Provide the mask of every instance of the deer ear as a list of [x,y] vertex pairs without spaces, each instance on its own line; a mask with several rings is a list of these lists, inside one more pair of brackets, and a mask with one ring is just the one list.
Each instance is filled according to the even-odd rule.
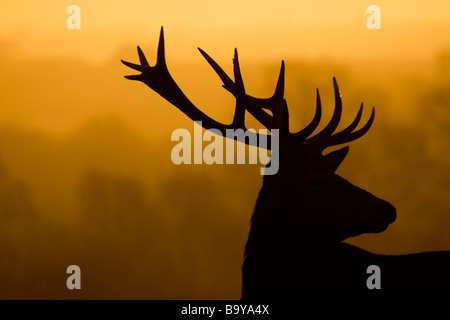
[[349,150],[349,146],[347,146],[332,152],[324,156],[324,163],[325,165],[330,171],[335,172],[344,159],[347,154]]

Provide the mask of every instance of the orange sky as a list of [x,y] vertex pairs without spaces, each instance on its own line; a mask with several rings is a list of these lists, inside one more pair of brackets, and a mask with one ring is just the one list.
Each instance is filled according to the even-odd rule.
[[[139,44],[152,64],[154,61],[160,28],[164,25],[165,31],[167,60],[176,79],[196,99],[206,99],[199,84],[201,80],[216,79],[196,48],[201,47],[225,68],[229,68],[234,48],[238,47],[244,71],[248,77],[248,88],[252,90],[267,90],[261,86],[275,76],[281,59],[285,59],[289,76],[294,74],[295,64],[300,61],[317,65],[337,64],[359,72],[360,79],[383,75],[383,86],[390,87],[389,79],[407,72],[417,72],[421,77],[432,72],[436,59],[444,52],[450,52],[450,43],[447,36],[450,32],[450,2],[441,0],[420,1],[365,1],[357,0],[295,1],[291,0],[269,1],[183,1],[179,0],[157,1],[70,1],[49,0],[42,3],[27,1],[4,2],[0,3],[0,53],[5,59],[0,71],[4,76],[0,80],[6,90],[0,112],[0,122],[22,123],[27,126],[33,124],[46,129],[69,130],[91,116],[113,112],[130,112],[134,125],[146,116],[135,117],[136,110],[122,109],[128,102],[112,97],[112,102],[104,101],[111,91],[124,96],[123,90],[132,90],[131,95],[139,96],[142,101],[162,101],[139,86],[125,82],[122,76],[131,71],[119,62],[120,58],[131,61],[137,61],[135,46]],[[66,25],[68,5],[77,4],[81,10],[81,30],[69,30]],[[377,4],[381,10],[381,30],[369,30],[366,25],[368,5]],[[414,112],[403,110],[404,96],[398,96],[399,106],[389,111],[391,115],[401,114],[402,119],[414,118]],[[198,64],[204,74],[193,83],[191,69]],[[261,75],[268,65],[273,66],[273,76]],[[396,99],[396,91],[389,88],[391,98]],[[94,85],[98,91],[94,98],[91,89]],[[323,78],[336,74],[329,71]],[[95,68],[107,68],[107,73]],[[296,84],[294,79],[287,82],[291,85]],[[219,83],[213,83],[221,91]],[[140,127],[148,128],[147,122]],[[66,109],[60,108],[63,101]],[[26,95],[17,93],[25,91]]]
[[[406,55],[411,59],[426,58],[450,47],[445,35],[450,29],[450,2],[443,0],[377,1],[345,0],[302,1],[286,0],[274,1],[248,0],[206,1],[202,0],[184,1],[178,0],[156,1],[67,1],[51,0],[43,2],[21,1],[0,3],[0,46],[35,56],[80,56],[92,62],[99,62],[109,57],[123,45],[140,43],[144,46],[154,46],[161,25],[165,26],[166,32],[170,37],[167,45],[173,49],[167,53],[177,59],[197,59],[197,46],[213,49],[219,55],[227,55],[237,46],[253,57],[265,59],[305,56],[336,57],[340,59],[388,58],[401,59]],[[68,30],[66,26],[67,6],[75,4],[81,8],[81,30]],[[377,4],[381,10],[381,30],[368,30],[366,26],[367,6]]]

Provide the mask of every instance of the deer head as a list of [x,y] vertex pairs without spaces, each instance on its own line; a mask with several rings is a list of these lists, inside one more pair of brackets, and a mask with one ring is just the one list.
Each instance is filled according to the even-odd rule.
[[[245,129],[245,111],[250,112],[268,131],[279,130],[279,170],[276,175],[264,177],[263,184],[256,205],[246,249],[247,260],[250,255],[257,256],[259,252],[265,258],[275,251],[295,252],[295,248],[306,240],[316,244],[325,245],[339,242],[349,237],[369,232],[376,233],[385,230],[396,218],[395,208],[387,202],[349,183],[335,173],[349,150],[348,146],[324,155],[325,148],[350,142],[363,136],[372,125],[375,113],[373,108],[368,123],[356,130],[362,115],[363,103],[353,122],[340,132],[335,132],[340,120],[342,109],[342,100],[336,80],[333,78],[335,101],[334,113],[329,123],[319,133],[312,135],[319,124],[321,117],[321,98],[317,89],[316,113],[312,121],[300,132],[290,133],[288,109],[284,94],[284,61],[282,64],[275,91],[271,98],[264,99],[256,98],[246,94],[240,70],[237,49],[233,60],[234,82],[210,56],[200,49],[201,53],[222,80],[224,88],[236,98],[236,108],[232,123],[227,125],[217,122],[202,112],[185,96],[168,71],[165,59],[163,29],[161,29],[156,66],[150,66],[141,49],[138,47],[140,65],[121,60],[126,65],[142,73],[138,75],[125,76],[127,79],[142,81],[194,121],[201,121],[205,129],[217,129],[225,135],[225,129]],[[256,259],[252,267],[261,268],[264,260]],[[244,285],[246,271],[244,262]],[[258,141],[249,139],[241,142]]]
[[[384,231],[396,218],[396,210],[391,204],[350,183],[335,173],[349,151],[349,146],[324,154],[324,150],[329,147],[353,141],[364,135],[372,125],[375,113],[373,108],[368,122],[361,128],[355,131],[363,112],[363,103],[353,122],[340,132],[334,133],[340,120],[342,109],[341,95],[335,78],[333,78],[335,101],[335,107],[333,115],[330,121],[322,131],[310,137],[319,124],[321,116],[321,101],[319,91],[316,91],[316,110],[314,118],[309,125],[299,132],[293,134],[285,132],[284,141],[281,142],[280,159],[280,168],[277,175],[264,177],[263,185],[257,204],[262,210],[256,209],[252,218],[253,226],[261,220],[263,225],[267,224],[268,228],[274,228],[281,220],[280,233],[290,235],[300,235],[302,239],[310,238],[317,242],[335,243],[363,233],[376,233]],[[253,244],[250,237],[247,249]],[[271,212],[277,212],[277,214],[265,214],[266,211]],[[276,238],[284,238],[280,235]]]
[[[209,117],[197,108],[184,94],[173,79],[168,70],[165,58],[163,27],[161,28],[156,65],[151,67],[139,46],[137,49],[141,65],[121,60],[126,65],[142,73],[138,75],[125,76],[126,79],[142,81],[194,121],[202,121],[202,126],[206,129],[217,129],[226,136],[225,129],[245,129],[245,114],[246,110],[269,130],[278,129],[280,133],[280,169],[278,174],[273,177],[265,177],[261,193],[269,192],[269,196],[260,199],[272,198],[274,194],[283,194],[285,199],[281,204],[287,207],[293,202],[299,202],[299,195],[303,195],[302,203],[305,208],[315,208],[315,218],[322,222],[329,221],[333,225],[345,223],[348,234],[339,237],[345,238],[367,232],[379,232],[384,230],[388,224],[395,220],[395,209],[388,203],[351,184],[334,173],[349,151],[348,146],[324,155],[323,151],[329,147],[350,142],[359,138],[367,132],[373,123],[375,113],[373,108],[368,122],[358,130],[354,131],[359,123],[363,110],[363,103],[353,122],[342,131],[335,133],[342,113],[342,101],[338,85],[334,77],[335,109],[332,118],[325,128],[314,136],[310,137],[321,121],[321,102],[319,90],[316,91],[316,111],[313,120],[301,131],[294,133],[289,132],[289,118],[287,104],[284,98],[284,75],[285,69],[283,60],[274,95],[266,99],[256,98],[246,94],[240,70],[237,49],[233,60],[235,81],[234,82],[212,58],[199,48],[201,53],[223,81],[223,87],[236,97],[236,108],[232,124],[222,124]],[[324,214],[334,214],[336,221],[326,220]],[[241,142],[249,144],[256,140],[250,139]],[[271,148],[270,139],[268,145],[261,147]],[[264,110],[271,111],[271,115]]]

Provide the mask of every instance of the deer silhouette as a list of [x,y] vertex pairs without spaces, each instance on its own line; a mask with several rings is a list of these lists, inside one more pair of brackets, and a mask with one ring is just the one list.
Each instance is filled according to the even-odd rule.
[[[224,88],[236,98],[235,114],[231,124],[222,124],[209,117],[197,108],[184,94],[173,79],[168,70],[165,58],[163,28],[161,28],[156,65],[150,66],[141,49],[137,47],[140,65],[121,60],[127,66],[142,73],[138,75],[125,76],[125,78],[143,82],[193,120],[201,120],[203,128],[220,130],[224,136],[227,129],[245,129],[245,110],[252,114],[268,131],[279,130],[279,170],[277,174],[264,176],[262,185],[251,220],[251,224],[242,269],[242,299],[268,298],[275,299],[304,298],[336,298],[427,296],[446,296],[450,294],[450,251],[432,252],[395,256],[375,254],[343,242],[347,238],[366,233],[381,233],[396,219],[396,209],[389,203],[352,184],[339,176],[335,172],[347,154],[349,146],[324,154],[326,148],[350,142],[363,136],[370,128],[374,120],[375,113],[373,108],[368,122],[356,131],[363,112],[363,103],[353,122],[340,132],[335,132],[340,120],[342,109],[341,95],[335,78],[333,78],[335,107],[331,120],[319,133],[313,135],[321,119],[321,101],[319,91],[316,92],[316,109],[314,118],[304,129],[295,133],[290,133],[288,109],[284,94],[284,61],[282,65],[273,97],[262,99],[246,94],[240,70],[237,49],[233,59],[234,82],[212,58],[199,48],[200,52],[222,80]],[[373,265],[379,266],[381,282],[379,288],[368,288],[368,267]],[[250,140],[234,138],[239,141],[250,145]],[[262,147],[270,149],[270,144]]]

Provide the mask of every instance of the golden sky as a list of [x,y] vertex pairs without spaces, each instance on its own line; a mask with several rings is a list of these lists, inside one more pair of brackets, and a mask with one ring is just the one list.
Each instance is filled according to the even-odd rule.
[[[164,25],[170,37],[167,45],[173,49],[167,53],[177,59],[192,59],[197,53],[196,46],[212,48],[219,54],[228,54],[237,46],[253,57],[262,59],[269,58],[284,58],[292,56],[318,56],[350,59],[367,57],[398,58],[407,55],[410,59],[425,58],[450,47],[445,35],[450,29],[450,2],[443,0],[377,1],[345,0],[301,1],[287,0],[273,1],[239,0],[216,1],[194,0],[139,1],[135,0],[123,1],[68,1],[51,0],[43,2],[25,1],[4,2],[0,3],[0,43],[2,47],[18,49],[21,53],[40,56],[80,56],[89,61],[98,62],[108,58],[123,45],[140,43],[144,46],[155,44],[160,26]],[[77,4],[81,10],[81,30],[69,30],[66,26],[67,6]],[[381,30],[368,30],[365,23],[369,15],[365,10],[373,3],[381,8]]]

